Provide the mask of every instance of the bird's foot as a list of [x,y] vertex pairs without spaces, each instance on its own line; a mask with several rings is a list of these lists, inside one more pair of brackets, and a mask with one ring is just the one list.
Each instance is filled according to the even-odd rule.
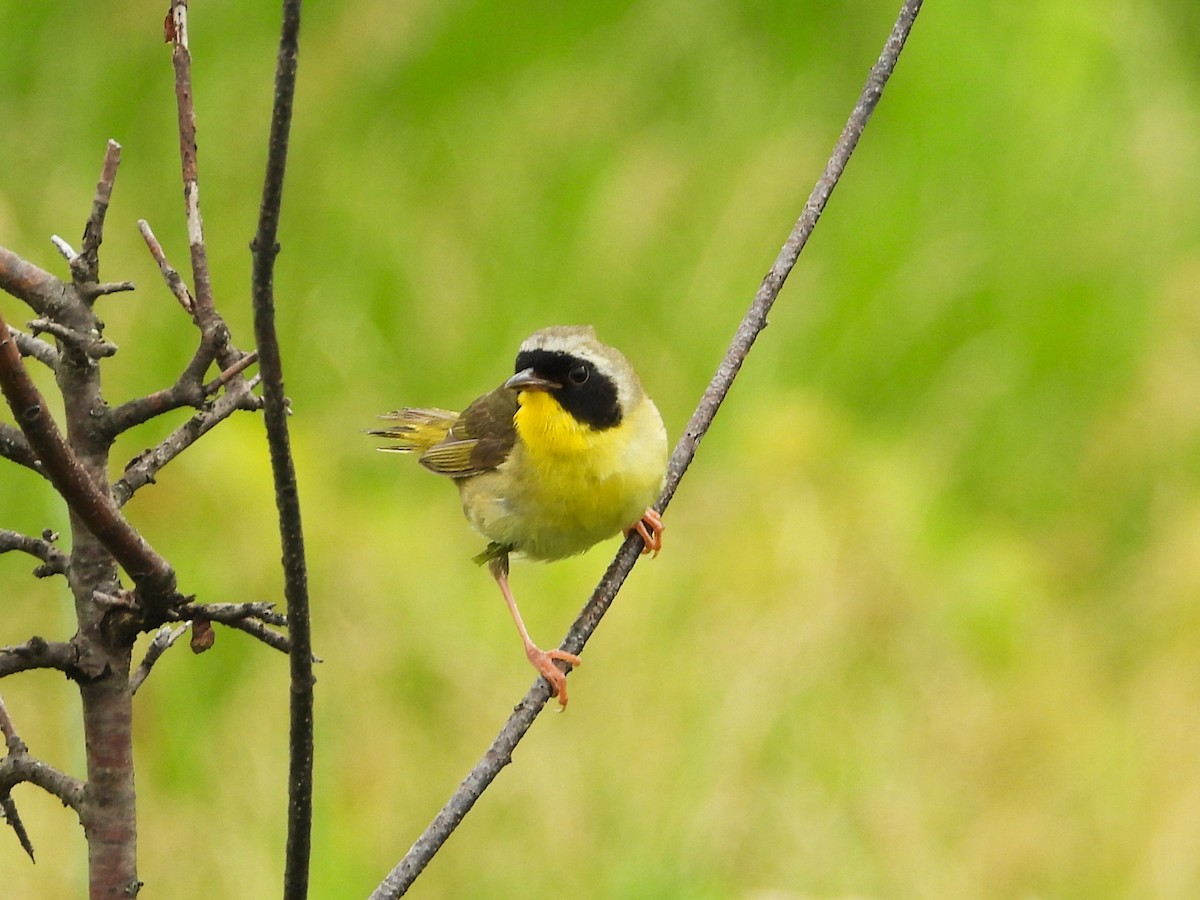
[[566,682],[566,674],[554,664],[556,660],[564,661],[577,668],[581,663],[580,657],[558,649],[544,651],[534,645],[530,644],[526,649],[527,659],[550,684],[552,689],[552,696],[557,696],[561,708],[565,708],[568,701]]
[[643,540],[644,546],[641,554],[651,553],[656,557],[661,550],[663,545],[662,537],[665,527],[660,514],[652,508],[648,508],[642,518],[624,532],[627,537],[636,532]]

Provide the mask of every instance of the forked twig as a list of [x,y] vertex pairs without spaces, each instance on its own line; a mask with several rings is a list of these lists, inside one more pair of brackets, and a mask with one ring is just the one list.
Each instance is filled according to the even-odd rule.
[[[754,342],[767,323],[767,315],[827,203],[893,71],[923,0],[905,0],[895,25],[840,136],[829,159],[789,237],[760,286],[729,347],[670,458],[664,490],[657,506],[660,513],[666,509]],[[513,751],[549,699],[550,687],[543,678],[538,678],[479,762],[403,858],[371,895],[372,900],[389,900],[403,895],[503,767],[511,761]],[[567,652],[578,655],[612,602],[640,554],[642,539],[635,534],[625,541],[560,647]]]

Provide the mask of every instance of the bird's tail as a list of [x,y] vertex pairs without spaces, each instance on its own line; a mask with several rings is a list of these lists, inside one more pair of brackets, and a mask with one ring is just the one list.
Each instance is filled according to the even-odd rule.
[[388,427],[369,431],[369,434],[394,440],[395,444],[378,448],[382,451],[399,452],[423,452],[443,440],[459,417],[458,413],[435,408],[422,409],[404,408],[380,416],[379,418],[389,423]]

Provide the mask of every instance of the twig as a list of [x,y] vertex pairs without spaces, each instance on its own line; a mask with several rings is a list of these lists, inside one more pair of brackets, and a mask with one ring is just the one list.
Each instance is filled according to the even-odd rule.
[[31,448],[23,433],[18,429],[6,423],[0,423],[0,457],[4,458],[32,470],[45,477],[44,469]]
[[[766,316],[820,216],[861,135],[896,64],[923,0],[905,0],[897,21],[822,174],[789,237],[765,278],[669,461],[666,482],[657,509],[664,512],[757,336],[766,326]],[[540,677],[518,706],[480,761],[400,862],[371,895],[372,900],[387,900],[402,896],[510,758],[513,751],[549,698],[549,685]],[[642,545],[641,537],[632,536],[622,546],[560,648],[578,656],[638,558]]]
[[53,669],[61,671],[73,680],[86,680],[100,674],[83,655],[75,642],[50,642],[36,636],[19,645],[0,647],[0,678],[20,672],[35,669]]
[[[84,229],[80,251],[74,258],[69,258],[73,281],[78,285],[88,284],[94,286],[98,283],[99,269],[98,251],[103,239],[103,226],[120,160],[121,145],[109,139],[100,177],[94,196],[92,210]],[[90,302],[99,292],[90,297],[84,292],[85,301]]]
[[[0,700],[0,729],[4,736],[8,754],[0,763],[0,797],[8,797],[13,787],[19,783],[26,782],[34,784],[61,800],[64,805],[74,810],[77,814],[81,812],[84,790],[84,786],[81,781],[29,755],[27,747],[19,737],[1,697]],[[21,841],[31,858],[33,854],[27,838]]]
[[195,308],[194,298],[176,269],[169,262],[161,245],[155,236],[146,220],[138,220],[139,230],[152,256],[157,263],[167,285],[182,307],[190,316],[194,316]]
[[306,564],[298,489],[287,427],[288,405],[283,386],[283,370],[275,322],[273,283],[274,260],[279,251],[277,240],[296,81],[301,15],[301,0],[284,0],[265,175],[257,230],[251,243],[254,326],[264,393],[264,413],[280,526],[290,641],[289,805],[283,893],[286,900],[303,900],[307,897],[311,854],[313,746],[313,692],[312,649]]
[[33,334],[48,333],[74,346],[91,359],[99,359],[114,355],[117,351],[117,346],[102,339],[98,332],[84,332],[59,322],[44,318],[39,318],[29,323]]
[[75,295],[71,286],[5,248],[0,246],[0,288],[24,302],[39,315],[51,319],[56,319],[61,312],[75,302]]
[[[0,795],[0,813],[5,821],[12,827],[21,845],[31,860],[36,861],[33,847],[10,792],[4,790]],[[7,755],[24,754],[28,749],[17,733],[3,700],[0,695],[0,731],[3,735],[7,749]]]
[[135,693],[145,681],[153,667],[164,652],[172,646],[188,629],[190,623],[186,622],[173,628],[171,624],[164,624],[157,632],[147,648],[145,656],[130,678],[130,693]]
[[69,569],[69,556],[53,546],[52,540],[58,536],[51,532],[44,532],[42,538],[37,538],[7,529],[0,529],[0,554],[11,551],[20,551],[40,559],[43,564],[34,570],[35,577],[41,578],[56,574],[66,574]]
[[247,602],[245,603],[220,603],[206,604],[186,603],[175,606],[167,613],[167,621],[189,621],[195,619],[204,619],[230,625],[249,618],[280,627],[287,627],[287,617],[274,611],[274,604],[269,602]]
[[125,569],[138,588],[149,609],[163,609],[172,603],[176,595],[175,573],[171,567],[122,516],[108,494],[96,486],[63,438],[43,399],[26,371],[4,321],[0,314],[0,386],[29,444],[42,462],[50,481],[92,533]]
[[47,342],[10,326],[9,331],[15,341],[22,356],[35,358],[52,370],[56,369],[59,358],[57,349]]
[[226,392],[208,407],[197,413],[156,446],[141,453],[126,465],[122,478],[113,484],[111,490],[114,501],[119,507],[124,505],[140,487],[153,483],[158,472],[216,425],[240,409],[251,410],[260,408],[261,402],[251,391],[258,381],[257,377],[245,381],[235,380]]

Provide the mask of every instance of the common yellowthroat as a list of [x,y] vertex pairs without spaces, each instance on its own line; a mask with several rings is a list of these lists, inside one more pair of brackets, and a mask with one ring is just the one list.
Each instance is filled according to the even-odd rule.
[[575,555],[622,531],[641,535],[646,553],[661,550],[663,521],[652,507],[664,482],[668,440],[659,412],[645,392],[632,366],[619,351],[600,342],[591,327],[561,326],[539,330],[520,345],[512,377],[459,413],[438,409],[403,408],[381,416],[389,427],[369,432],[397,442],[380,450],[418,453],[421,465],[456,482],[466,518],[490,543],[474,560],[489,566],[515,622],[531,664],[547,679],[563,707],[567,704],[566,676],[554,661],[579,665],[578,657],[557,649],[544,652],[532,642],[508,585],[509,554],[547,561]]

